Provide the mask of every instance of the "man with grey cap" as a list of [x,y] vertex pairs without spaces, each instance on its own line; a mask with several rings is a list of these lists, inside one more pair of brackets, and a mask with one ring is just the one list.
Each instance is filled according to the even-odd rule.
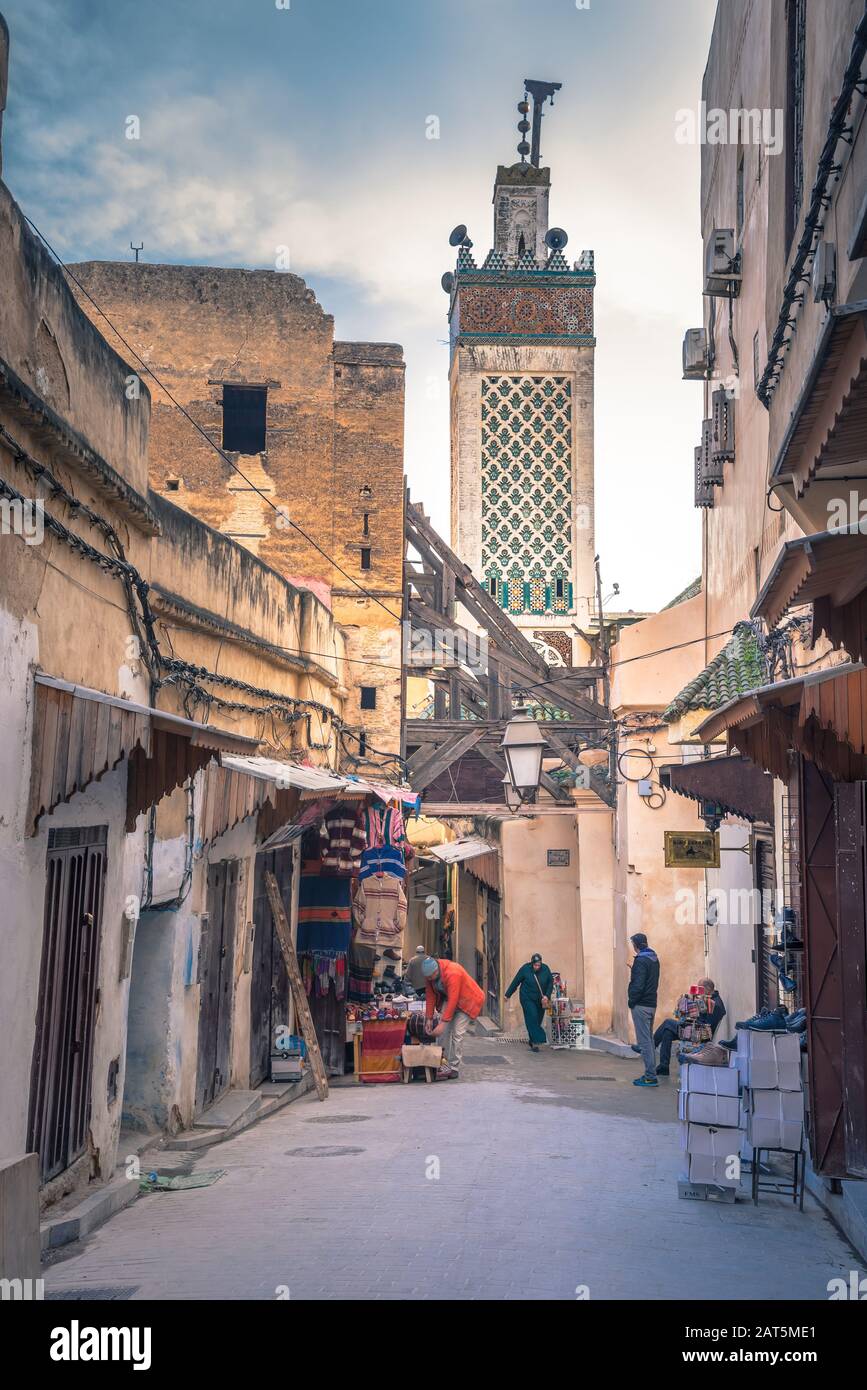
[[441,1020],[432,1030],[432,1036],[443,1039],[443,1064],[439,1074],[443,1079],[458,1076],[462,1060],[463,1040],[472,1020],[480,1015],[484,1002],[484,993],[464,968],[454,961],[427,956],[421,965],[426,987],[426,1015],[430,1020],[437,1011]]

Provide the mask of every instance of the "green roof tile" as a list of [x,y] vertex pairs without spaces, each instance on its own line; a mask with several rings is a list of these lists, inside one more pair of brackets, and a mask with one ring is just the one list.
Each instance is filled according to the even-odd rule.
[[730,640],[697,677],[684,686],[662,714],[662,718],[669,723],[675,722],[689,711],[708,709],[714,710],[766,683],[768,678],[764,656],[755,631],[749,623],[738,623]]

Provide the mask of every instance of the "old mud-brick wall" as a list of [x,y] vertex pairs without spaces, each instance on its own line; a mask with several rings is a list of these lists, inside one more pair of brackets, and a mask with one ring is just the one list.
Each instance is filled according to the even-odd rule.
[[[290,273],[90,261],[72,268],[77,279],[205,433],[204,439],[148,374],[141,372],[153,398],[150,444],[150,476],[152,488],[242,544],[294,584],[310,589],[328,604],[346,631],[352,683],[346,705],[346,721],[363,729],[370,749],[401,751],[400,621],[402,592],[404,363],[401,347],[389,344],[335,343],[333,322],[302,279]],[[267,387],[265,450],[254,454],[230,454],[243,478],[207,443],[223,444],[223,386]],[[79,301],[122,354],[129,355],[83,294]],[[308,543],[286,516],[312,538],[325,554]],[[359,746],[349,739],[347,749],[357,755]]]

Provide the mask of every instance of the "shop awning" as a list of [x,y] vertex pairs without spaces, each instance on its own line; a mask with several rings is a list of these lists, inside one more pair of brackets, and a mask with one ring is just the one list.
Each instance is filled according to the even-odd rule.
[[752,821],[771,823],[773,819],[773,784],[770,776],[746,757],[735,754],[707,759],[664,765],[660,770],[660,782],[677,794],[699,802],[711,802],[721,807],[725,813]]
[[[771,628],[775,627],[790,606],[827,600],[829,609],[846,609],[867,587],[867,535],[854,526],[843,530],[798,537],[784,544],[754,604],[751,615],[763,618]],[[852,657],[861,659],[864,651],[847,648]],[[860,648],[867,644],[867,636],[861,634]]]
[[867,669],[860,663],[843,663],[805,676],[758,688],[748,695],[732,701],[705,720],[695,732],[705,742],[727,735],[730,746],[782,780],[788,779],[789,751],[794,748],[838,781],[867,780]]
[[865,328],[866,300],[833,307],[819,337],[813,360],[771,470],[771,482],[791,481],[797,496],[801,496],[817,472],[852,470],[864,460],[864,413],[867,407],[867,335]]
[[[131,785],[135,800],[159,791],[156,800],[223,751],[243,752],[256,747],[258,741],[37,672],[33,754],[27,825],[32,835],[40,818],[119,764],[125,757],[130,759],[129,795]],[[145,801],[138,809],[143,810],[152,801]]]
[[454,841],[431,847],[428,852],[434,857],[447,864],[456,863],[475,858],[481,855],[496,854],[497,850],[495,846],[478,837],[465,837]]
[[337,800],[361,799],[373,796],[385,802],[399,801],[408,810],[416,811],[421,797],[408,788],[400,788],[391,784],[374,782],[356,776],[336,773],[317,768],[260,756],[225,757],[221,760],[223,766],[275,784],[279,787],[293,789],[299,792],[302,802],[327,795]]

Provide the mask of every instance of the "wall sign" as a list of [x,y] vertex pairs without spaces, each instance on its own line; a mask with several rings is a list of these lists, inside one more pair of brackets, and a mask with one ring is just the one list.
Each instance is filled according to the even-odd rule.
[[548,867],[564,867],[570,865],[570,849],[547,849],[547,863]]
[[670,867],[703,869],[720,867],[720,858],[719,837],[717,833],[705,831],[676,832],[667,830],[664,834],[665,866]]

